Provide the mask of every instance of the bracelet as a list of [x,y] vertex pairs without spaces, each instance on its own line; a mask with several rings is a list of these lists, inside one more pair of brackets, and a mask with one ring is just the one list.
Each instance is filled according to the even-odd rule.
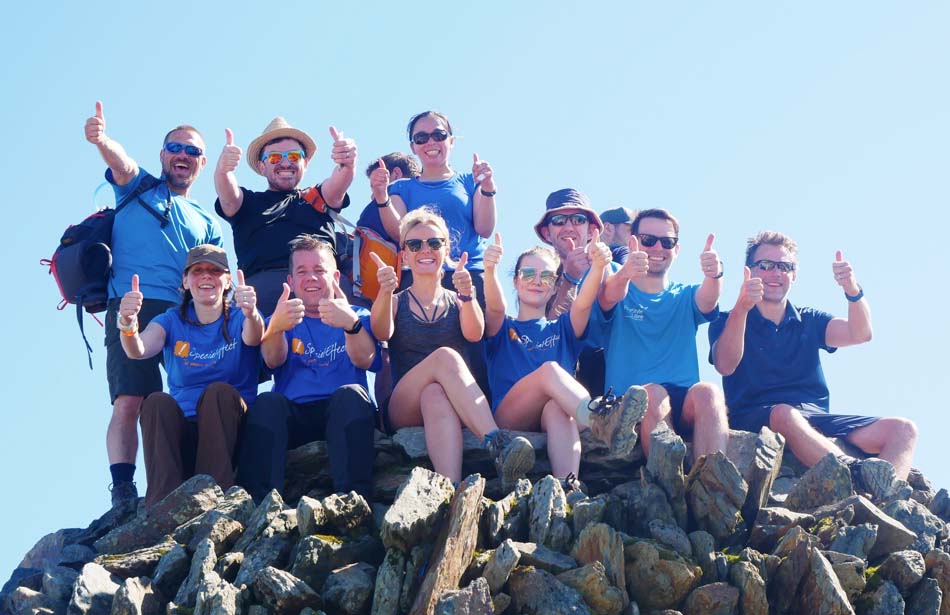
[[864,290],[859,286],[859,291],[857,295],[852,296],[845,293],[846,299],[850,302],[857,302],[861,300],[864,296]]
[[137,320],[126,328],[120,327],[119,328],[121,335],[128,337],[133,337],[139,332],[138,324]]
[[137,319],[133,320],[127,325],[121,325],[121,316],[117,316],[116,325],[118,330],[123,332],[130,331],[137,329],[138,323]]
[[712,279],[720,279],[723,277],[724,273],[724,266],[722,262],[723,261],[719,261],[719,266],[720,270],[719,274],[713,277]]
[[486,191],[486,190],[480,188],[480,192],[483,196],[488,197],[493,197],[497,194],[497,190],[490,191]]
[[381,209],[384,208],[388,207],[392,203],[391,198],[387,198],[385,202],[383,203],[377,203],[374,198],[374,203],[376,207]]
[[459,300],[466,303],[472,301],[473,297],[469,295],[465,295],[457,293],[457,296]]
[[562,272],[562,274],[565,280],[566,280],[570,283],[575,286],[579,286],[581,284],[581,280],[580,279],[576,279],[569,275],[566,271],[566,270]]
[[354,335],[359,333],[363,329],[363,325],[362,321],[358,318],[356,322],[351,329],[344,329],[344,333],[348,335]]

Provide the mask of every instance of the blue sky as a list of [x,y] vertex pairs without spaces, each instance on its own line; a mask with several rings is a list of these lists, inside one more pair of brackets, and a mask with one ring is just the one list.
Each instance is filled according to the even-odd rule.
[[[96,369],[90,373],[72,312],[56,312],[56,286],[37,261],[50,256],[64,228],[90,212],[104,165],[81,131],[97,100],[103,100],[108,133],[147,169],[156,171],[162,135],[175,124],[190,123],[204,131],[210,164],[193,193],[210,210],[214,199],[211,171],[223,144],[226,126],[245,147],[276,114],[309,131],[320,147],[307,179],[315,182],[329,174],[328,125],[334,125],[358,141],[363,166],[382,153],[407,149],[404,127],[410,115],[431,107],[447,113],[457,131],[456,168],[470,169],[472,151],[493,164],[498,187],[499,227],[510,256],[536,242],[531,230],[550,191],[571,186],[588,193],[599,211],[617,205],[668,208],[681,219],[682,250],[672,278],[685,282],[700,281],[698,258],[707,234],[713,232],[727,275],[721,305],[730,308],[738,291],[745,238],[763,228],[782,230],[799,241],[801,268],[791,300],[843,315],[847,305],[830,272],[837,248],[853,263],[873,310],[875,340],[824,358],[835,411],[909,416],[922,431],[916,462],[938,487],[950,485],[950,475],[941,452],[949,421],[940,385],[950,334],[939,312],[948,297],[942,277],[948,260],[939,231],[947,227],[950,102],[947,3],[512,3],[406,4],[400,16],[394,4],[312,2],[266,4],[16,3],[8,7],[0,31],[5,95],[0,104],[9,140],[0,155],[9,224],[0,249],[10,267],[3,310],[7,333],[0,477],[5,502],[0,508],[0,575],[4,579],[41,535],[60,528],[84,526],[109,504],[104,432],[110,415],[100,330],[89,317]],[[369,198],[368,181],[361,175],[352,186],[353,216]],[[242,164],[237,173],[242,184],[261,190],[262,181]],[[707,350],[704,327],[699,334],[700,356]],[[719,381],[704,362],[703,377]],[[142,462],[136,477],[144,489]]]

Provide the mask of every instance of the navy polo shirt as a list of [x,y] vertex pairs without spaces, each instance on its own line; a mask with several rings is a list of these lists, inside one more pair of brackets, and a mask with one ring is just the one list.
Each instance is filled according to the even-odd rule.
[[[833,353],[837,348],[827,346],[825,336],[828,323],[834,318],[831,314],[810,308],[797,308],[788,302],[783,320],[777,325],[762,316],[757,308],[753,308],[748,315],[744,340],[745,345],[743,358],[732,375],[723,377],[723,390],[731,413],[749,408],[784,403],[790,404],[811,403],[829,412],[829,392],[819,359],[819,348]],[[718,319],[710,324],[708,333],[710,344],[709,362],[713,363],[712,347],[723,332],[729,312],[721,312]]]

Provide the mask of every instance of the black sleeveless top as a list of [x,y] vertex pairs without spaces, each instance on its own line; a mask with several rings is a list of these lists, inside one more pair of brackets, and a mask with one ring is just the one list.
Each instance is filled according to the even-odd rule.
[[438,348],[447,347],[454,349],[464,356],[464,346],[466,342],[461,329],[459,302],[455,292],[443,289],[442,299],[437,307],[434,321],[426,321],[413,314],[410,307],[410,301],[414,300],[408,289],[396,294],[397,304],[397,311],[394,323],[394,331],[389,344],[393,383],[393,387],[412,368]]

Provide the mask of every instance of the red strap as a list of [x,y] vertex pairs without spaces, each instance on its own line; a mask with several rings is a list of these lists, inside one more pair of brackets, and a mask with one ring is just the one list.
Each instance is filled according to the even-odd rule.
[[303,190],[300,196],[312,206],[318,213],[326,213],[326,203],[320,192],[316,186]]

